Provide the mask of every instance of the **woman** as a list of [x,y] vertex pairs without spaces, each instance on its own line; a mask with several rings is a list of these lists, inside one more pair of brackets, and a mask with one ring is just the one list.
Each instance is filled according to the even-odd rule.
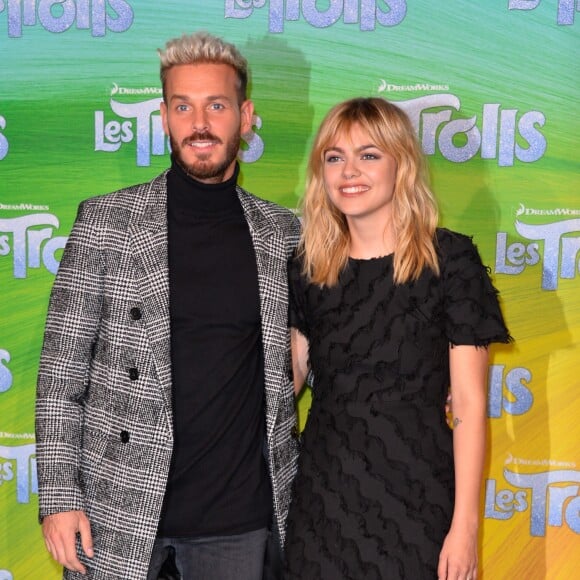
[[[309,371],[315,375],[314,396],[305,432],[294,496],[288,520],[286,548],[286,577],[296,579],[417,580],[421,579],[472,580],[476,578],[480,488],[485,446],[487,346],[492,342],[509,342],[495,292],[471,238],[437,227],[437,205],[427,185],[424,159],[409,119],[399,108],[380,98],[358,98],[336,105],[327,115],[318,131],[310,158],[307,188],[303,204],[304,229],[297,257],[290,265],[291,300],[290,313],[295,388],[298,393]],[[451,387],[454,431],[446,425],[445,402]]]

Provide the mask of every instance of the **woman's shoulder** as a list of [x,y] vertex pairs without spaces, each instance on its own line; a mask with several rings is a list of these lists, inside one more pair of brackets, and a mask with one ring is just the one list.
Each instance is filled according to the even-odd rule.
[[288,261],[288,274],[290,282],[295,284],[299,283],[304,286],[306,282],[306,278],[304,274],[304,258],[301,252],[300,253],[297,247]]
[[478,255],[478,251],[471,236],[444,228],[437,228],[436,233],[436,241],[437,249],[440,259],[444,263],[450,260],[454,261],[462,258],[462,256],[468,259]]
[[473,241],[471,236],[445,228],[440,227],[436,229],[436,237],[438,246],[446,250],[452,250],[456,248],[464,249],[467,248],[474,247]]

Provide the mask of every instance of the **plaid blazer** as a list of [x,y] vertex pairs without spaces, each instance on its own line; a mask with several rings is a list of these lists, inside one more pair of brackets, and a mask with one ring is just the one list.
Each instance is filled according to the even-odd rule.
[[[169,286],[167,256],[166,171],[152,181],[82,202],[71,233],[51,293],[37,386],[36,425],[40,517],[67,510],[84,510],[90,520],[96,555],[91,561],[78,552],[88,571],[88,577],[65,571],[65,578],[121,579],[145,579],[160,515],[173,447],[170,345]],[[290,486],[296,469],[297,443],[292,436],[296,418],[291,373],[287,319],[287,263],[299,236],[299,220],[288,210],[236,188],[250,229],[258,270],[265,372],[265,401],[268,455],[276,522],[282,536],[290,498]]]

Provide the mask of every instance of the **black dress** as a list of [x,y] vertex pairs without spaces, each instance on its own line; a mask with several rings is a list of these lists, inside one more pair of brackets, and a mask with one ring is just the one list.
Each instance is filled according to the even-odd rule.
[[454,499],[454,476],[452,434],[445,417],[445,403],[449,385],[449,344],[483,345],[510,340],[498,305],[497,294],[470,238],[439,228],[437,235],[441,277],[428,270],[416,282],[394,286],[392,256],[368,260],[351,259],[337,286],[328,289],[309,284],[300,274],[301,264],[295,260],[290,266],[290,324],[308,337],[310,362],[314,375],[313,400],[304,434],[294,497],[290,509],[287,529],[285,578],[305,580],[415,580],[436,578],[439,553],[450,526]]

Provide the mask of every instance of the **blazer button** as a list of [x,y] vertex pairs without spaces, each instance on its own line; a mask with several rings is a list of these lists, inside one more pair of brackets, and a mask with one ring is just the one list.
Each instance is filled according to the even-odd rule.
[[120,439],[122,443],[126,443],[129,442],[130,436],[129,432],[125,430],[124,430],[120,432]]
[[129,377],[131,381],[136,381],[139,377],[139,373],[137,368],[130,368],[129,371]]
[[130,311],[130,315],[133,320],[138,320],[142,318],[142,314],[140,309],[137,307],[133,307]]

